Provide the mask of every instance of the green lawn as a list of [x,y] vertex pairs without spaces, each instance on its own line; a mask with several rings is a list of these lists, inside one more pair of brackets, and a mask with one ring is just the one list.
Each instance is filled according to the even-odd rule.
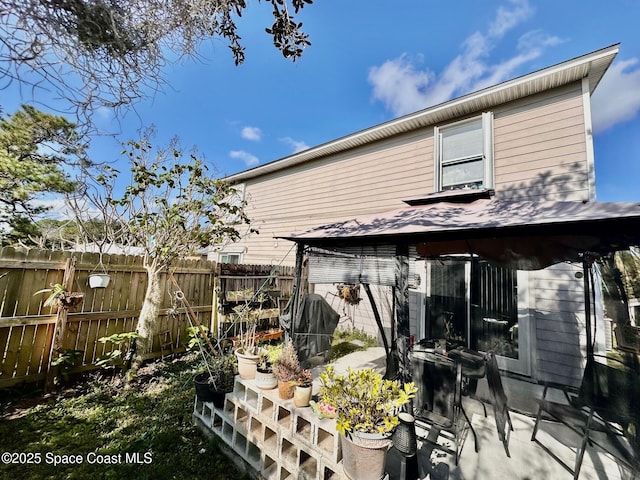
[[1,392],[2,412],[0,427],[1,451],[13,453],[8,459],[5,453],[0,464],[0,478],[13,478],[21,480],[62,479],[242,479],[246,479],[217,448],[215,440],[207,440],[192,424],[191,414],[194,397],[193,381],[196,365],[193,355],[187,355],[177,360],[150,364],[142,369],[138,378],[127,389],[122,385],[115,386],[107,380],[93,379],[47,397],[8,397],[8,392]]

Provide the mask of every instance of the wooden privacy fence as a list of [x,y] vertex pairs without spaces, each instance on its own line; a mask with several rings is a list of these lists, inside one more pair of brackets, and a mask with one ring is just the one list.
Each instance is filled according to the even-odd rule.
[[279,313],[284,307],[292,294],[293,288],[295,267],[291,266],[257,265],[230,264],[220,264],[217,279],[218,284],[217,293],[217,311],[220,315],[216,322],[220,336],[233,337],[239,333],[239,325],[230,320],[230,315],[235,307],[247,304],[253,309],[259,309],[258,317],[259,321],[258,330],[266,330],[278,326]]
[[[48,294],[33,295],[37,291],[62,282],[68,259],[75,259],[73,276],[69,280],[70,290],[85,293],[82,302],[68,311],[63,334],[59,340],[59,351],[72,350],[82,351],[77,371],[92,369],[97,359],[111,351],[115,346],[98,342],[99,338],[119,333],[134,331],[146,291],[147,279],[141,257],[120,255],[103,255],[102,262],[111,279],[107,288],[91,289],[88,284],[88,275],[99,271],[100,257],[97,253],[64,252],[4,247],[0,252],[0,388],[23,382],[36,382],[46,379],[52,359],[56,358],[54,335],[59,320],[55,311],[42,305]],[[212,323],[216,263],[201,259],[185,259],[176,266],[173,275],[200,322],[209,329]],[[156,357],[183,349],[186,328],[189,323],[185,307],[176,300],[175,289],[166,273],[162,278],[163,297],[151,357]]]

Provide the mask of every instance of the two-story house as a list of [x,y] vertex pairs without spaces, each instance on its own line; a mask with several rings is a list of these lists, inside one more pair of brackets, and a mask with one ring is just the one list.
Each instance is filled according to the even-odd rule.
[[[222,260],[246,263],[281,263],[293,264],[292,243],[280,238],[320,225],[401,207],[404,200],[460,189],[495,191],[495,198],[514,200],[595,202],[594,155],[591,120],[591,96],[619,50],[614,45],[316,146],[308,150],[226,177],[239,186],[247,203],[246,211],[259,235],[249,234],[220,253]],[[446,335],[464,338],[472,348],[499,352],[501,367],[534,380],[551,380],[574,384],[580,381],[584,359],[584,299],[580,265],[562,264],[535,271],[516,271],[464,256],[449,256],[442,259],[413,262],[416,280],[412,296],[411,330],[416,339]],[[316,292],[324,293],[336,309],[347,307],[334,304],[335,285],[316,285]],[[600,312],[596,333],[599,344],[604,345],[608,329]],[[390,305],[391,287],[379,287],[376,294],[382,305]],[[366,302],[360,302],[359,319],[368,316]]]

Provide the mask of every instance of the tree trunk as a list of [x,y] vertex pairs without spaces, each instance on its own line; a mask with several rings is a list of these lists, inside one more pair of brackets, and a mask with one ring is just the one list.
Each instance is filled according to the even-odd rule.
[[151,352],[153,344],[153,338],[156,332],[156,326],[161,304],[162,297],[160,275],[156,270],[147,266],[148,283],[136,330],[139,336],[136,340],[136,348],[135,355],[130,374],[135,374],[142,362],[145,355]]

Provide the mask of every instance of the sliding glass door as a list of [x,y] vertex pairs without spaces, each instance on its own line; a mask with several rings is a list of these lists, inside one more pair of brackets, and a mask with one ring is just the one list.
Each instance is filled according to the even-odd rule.
[[428,338],[447,338],[461,341],[474,350],[483,351],[493,351],[497,356],[501,368],[526,375],[530,374],[529,328],[526,289],[527,273],[497,266],[476,258],[471,260],[467,257],[453,257],[428,262],[427,268],[426,331]]

